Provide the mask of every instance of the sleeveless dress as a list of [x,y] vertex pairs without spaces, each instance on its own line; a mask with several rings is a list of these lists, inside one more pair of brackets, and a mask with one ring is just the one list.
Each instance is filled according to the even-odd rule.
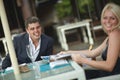
[[[113,75],[118,74],[120,74],[120,57],[118,57],[116,64],[112,72],[109,72],[101,70],[85,70],[86,78],[88,80],[89,79],[101,77]],[[102,57],[104,61],[105,59],[106,61],[107,57],[108,44],[108,42],[107,45],[105,49],[102,53]],[[109,65],[108,64],[108,66],[109,66]]]
[[[106,75],[109,75],[120,74],[120,57],[118,57],[116,64],[112,72],[104,72],[106,73],[102,76]],[[102,56],[103,60],[106,60],[107,59],[107,55],[108,45],[104,51],[103,50]],[[109,65],[108,64],[108,66],[109,66]]]

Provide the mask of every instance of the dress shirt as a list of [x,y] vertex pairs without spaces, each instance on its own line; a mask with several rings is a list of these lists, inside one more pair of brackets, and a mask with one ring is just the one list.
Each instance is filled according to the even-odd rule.
[[29,42],[30,48],[30,52],[32,56],[33,61],[35,61],[39,53],[40,49],[41,42],[41,38],[39,39],[39,43],[37,44],[39,44],[35,49],[35,45],[34,45],[32,40],[31,39],[29,35]]

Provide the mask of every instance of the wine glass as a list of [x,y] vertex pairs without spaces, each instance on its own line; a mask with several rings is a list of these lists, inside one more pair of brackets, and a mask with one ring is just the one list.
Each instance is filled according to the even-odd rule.
[[2,57],[0,53],[0,73],[2,77],[2,80],[4,80],[4,69],[2,69]]
[[30,52],[33,52],[29,50],[31,50],[30,45],[27,45],[26,48],[27,54],[28,56],[31,60],[33,69],[35,73],[35,78],[38,79],[40,78],[39,65],[38,63],[34,61],[32,53]]
[[33,61],[34,63],[33,56],[30,50],[31,50],[30,45],[27,45],[26,47],[26,51],[28,56],[33,64]]

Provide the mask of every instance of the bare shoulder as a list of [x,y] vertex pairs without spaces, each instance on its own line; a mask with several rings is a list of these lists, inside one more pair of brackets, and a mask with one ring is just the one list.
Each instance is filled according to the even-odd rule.
[[112,31],[109,35],[109,42],[114,42],[115,45],[115,43],[120,44],[120,30],[116,30]]
[[116,30],[112,31],[109,35],[109,39],[110,38],[120,39],[120,30]]

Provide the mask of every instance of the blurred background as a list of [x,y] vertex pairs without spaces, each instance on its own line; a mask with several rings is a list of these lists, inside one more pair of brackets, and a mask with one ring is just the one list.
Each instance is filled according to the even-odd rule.
[[[43,31],[46,35],[50,36],[55,40],[54,49],[54,53],[56,53],[65,49],[61,48],[58,38],[55,27],[66,24],[73,23],[84,20],[91,19],[90,25],[91,27],[92,36],[94,40],[95,43],[94,46],[95,47],[101,43],[105,37],[106,36],[104,32],[103,32],[101,28],[93,29],[93,27],[97,26],[98,28],[101,24],[100,23],[100,18],[101,12],[104,6],[109,2],[113,2],[119,5],[120,5],[120,0],[3,0],[10,28],[11,34],[12,35],[21,33],[25,31],[24,20],[29,17],[32,16],[37,16],[40,18],[42,26],[43,26]],[[83,43],[83,37],[81,31],[78,27],[77,32],[78,30],[77,34],[76,32],[72,30],[67,33],[66,31],[66,34],[67,42],[69,46],[69,49],[76,50],[82,49],[86,49],[90,46],[89,45],[88,43]],[[5,54],[5,50],[4,45],[2,39],[3,38],[5,37],[4,34],[2,27],[1,20],[0,21],[0,53]]]

